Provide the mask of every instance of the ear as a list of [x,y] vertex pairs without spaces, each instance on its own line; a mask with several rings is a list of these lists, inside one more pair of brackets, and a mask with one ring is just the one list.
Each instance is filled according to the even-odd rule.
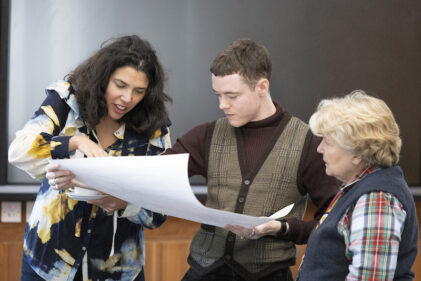
[[266,78],[262,78],[257,82],[256,87],[256,89],[259,95],[260,96],[264,96],[267,92],[268,94],[269,88],[269,82]]
[[352,163],[357,166],[361,164],[362,162],[362,156],[360,155],[354,155],[352,159]]

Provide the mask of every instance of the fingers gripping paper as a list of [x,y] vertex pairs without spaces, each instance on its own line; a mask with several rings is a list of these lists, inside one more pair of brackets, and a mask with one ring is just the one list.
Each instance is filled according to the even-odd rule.
[[153,211],[201,223],[222,227],[228,224],[249,227],[253,227],[288,214],[292,208],[292,204],[275,213],[276,217],[255,217],[209,208],[202,205],[193,194],[188,178],[188,154],[179,154],[153,157],[140,156],[120,157],[88,158],[53,160],[51,162],[60,164],[61,168],[71,170],[76,176],[76,180],[90,187]]

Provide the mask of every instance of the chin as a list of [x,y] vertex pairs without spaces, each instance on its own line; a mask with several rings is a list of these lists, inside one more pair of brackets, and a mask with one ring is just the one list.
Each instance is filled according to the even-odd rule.
[[325,171],[326,175],[331,176],[333,176],[331,172],[330,174],[330,172],[327,168]]
[[115,121],[117,121],[121,120],[121,117],[122,119],[124,115],[122,116],[110,116],[111,119]]
[[232,127],[236,127],[237,128],[242,126],[246,124],[246,123],[241,122],[237,121],[233,121],[229,120],[229,122]]

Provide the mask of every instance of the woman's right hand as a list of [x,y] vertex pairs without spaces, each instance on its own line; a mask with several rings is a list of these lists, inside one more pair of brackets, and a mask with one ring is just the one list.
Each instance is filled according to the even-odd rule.
[[88,157],[107,157],[108,155],[99,145],[92,141],[88,138],[84,136],[74,136],[70,138],[69,143],[69,151],[78,150]]

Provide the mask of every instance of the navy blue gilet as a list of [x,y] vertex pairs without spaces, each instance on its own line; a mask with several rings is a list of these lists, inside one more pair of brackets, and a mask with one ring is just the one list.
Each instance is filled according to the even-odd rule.
[[393,194],[402,204],[404,209],[407,214],[400,243],[396,269],[394,280],[413,280],[414,274],[411,269],[416,257],[418,249],[418,223],[415,205],[412,195],[404,179],[402,170],[398,165],[393,167],[384,169],[371,173],[358,182],[347,192],[340,198],[326,219],[317,229],[313,231],[309,238],[304,259],[299,271],[297,281],[306,281],[345,280],[346,276],[349,272],[348,267],[350,264],[349,260],[345,257],[346,248],[343,236],[338,233],[338,223],[350,206],[355,203],[362,195],[375,191],[382,191]]

